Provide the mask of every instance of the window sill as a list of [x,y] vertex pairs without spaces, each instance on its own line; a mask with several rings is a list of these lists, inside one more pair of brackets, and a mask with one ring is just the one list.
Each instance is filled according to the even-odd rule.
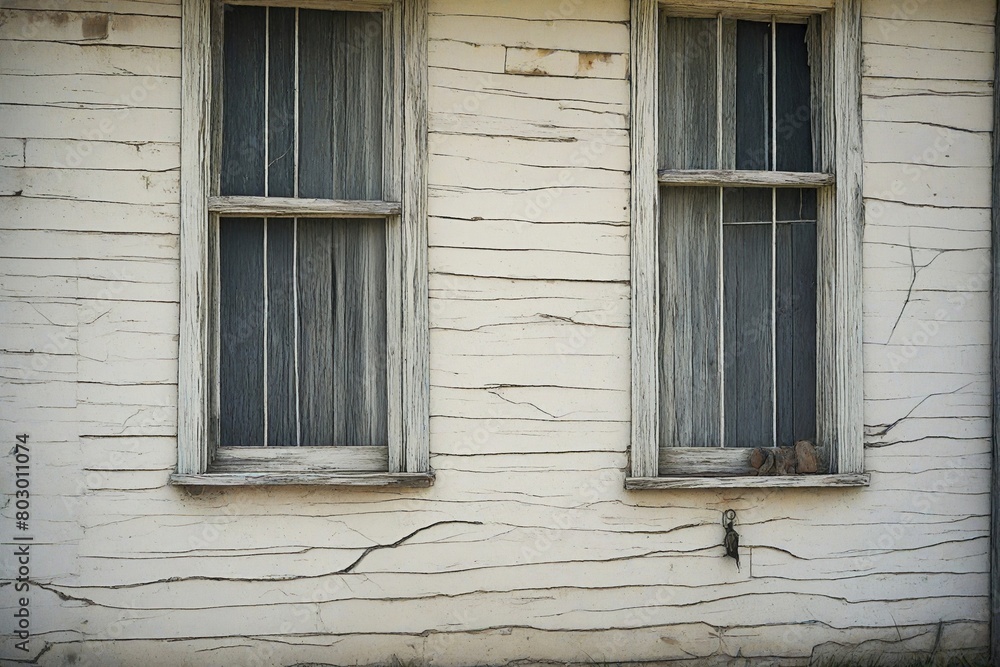
[[201,474],[175,474],[171,476],[170,483],[179,486],[286,486],[296,485],[351,488],[366,487],[425,488],[433,485],[435,478],[434,472],[420,473],[349,473],[321,472],[315,473],[275,472],[242,473],[208,472]]
[[645,477],[628,477],[625,481],[626,490],[696,489],[743,488],[832,488],[865,487],[870,485],[870,473],[859,474],[835,474],[756,477],[752,476],[710,477],[682,476]]

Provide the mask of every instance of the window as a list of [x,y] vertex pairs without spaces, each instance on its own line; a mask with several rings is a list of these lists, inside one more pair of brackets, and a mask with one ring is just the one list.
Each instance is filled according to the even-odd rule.
[[[712,486],[852,486],[868,483],[863,471],[860,306],[861,208],[859,2],[746,3],[633,0],[633,423],[630,489]],[[802,439],[814,443],[819,462],[814,474],[758,475],[751,455],[757,447],[779,458]]]
[[429,485],[433,479],[428,463],[426,233],[424,210],[426,48],[425,33],[426,0],[184,0],[182,148],[182,283],[178,473],[173,482],[183,484]]

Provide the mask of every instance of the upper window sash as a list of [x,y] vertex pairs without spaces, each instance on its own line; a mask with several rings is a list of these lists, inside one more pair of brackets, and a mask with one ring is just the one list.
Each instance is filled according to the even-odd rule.
[[[238,205],[252,214],[284,214],[290,206],[283,198],[300,198],[292,213],[319,217],[333,208],[347,216],[372,217],[370,213],[400,203],[402,188],[402,142],[404,103],[404,69],[403,0],[374,1],[334,0],[290,1],[212,0],[212,171],[210,212],[218,212]],[[319,17],[331,17],[335,11],[351,12],[340,27],[347,33],[343,48],[336,49],[332,57],[346,59],[354,66],[354,93],[366,96],[380,89],[380,100],[373,105],[368,97],[363,118],[328,109],[330,127],[340,127],[338,138],[358,144],[352,158],[364,160],[361,165],[338,166],[336,153],[344,147],[335,145],[329,155],[311,135],[322,128],[311,127],[310,117],[322,119],[323,91],[302,84],[302,78],[319,73],[323,65],[302,48],[323,47],[315,41],[323,36],[320,26],[304,26],[299,18],[308,10],[327,10],[306,21],[310,25]],[[248,128],[261,133],[258,144],[243,144],[243,137],[227,137],[226,117],[243,125],[243,109],[225,110],[226,65],[226,12],[251,7],[268,9],[262,48],[257,46],[259,86],[263,89],[263,127]],[[261,158],[264,186],[253,192],[242,191],[231,176],[222,181],[225,173],[240,169],[245,156]],[[381,49],[374,55],[370,54],[372,29],[382,36]],[[367,12],[381,16],[379,22],[370,26],[356,18]],[[373,152],[369,134],[377,130],[381,147]],[[291,77],[278,75],[272,68],[290,68]],[[275,152],[282,159],[283,170],[275,165]],[[238,39],[231,44],[246,48]],[[271,125],[278,127],[272,137]],[[339,204],[324,205],[323,200]]]
[[[673,15],[661,5],[657,12],[657,148],[660,185],[728,185],[744,187],[823,186],[831,184],[833,172],[821,170],[823,132],[817,126],[823,122],[822,97],[823,58],[821,40],[823,16],[783,18],[759,14],[751,20],[736,19],[724,11],[704,19]],[[711,172],[701,178],[692,172]]]

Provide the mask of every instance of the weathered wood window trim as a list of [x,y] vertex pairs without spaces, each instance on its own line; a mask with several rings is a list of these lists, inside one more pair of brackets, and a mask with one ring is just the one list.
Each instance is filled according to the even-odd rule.
[[[632,420],[630,472],[625,484],[627,489],[795,487],[851,487],[868,485],[863,462],[863,403],[861,317],[862,162],[860,128],[860,0],[753,0],[749,2],[661,0],[632,0],[632,127]],[[817,402],[817,441],[829,474],[771,477],[752,476],[747,448],[659,447],[658,378],[659,305],[658,226],[659,188],[661,184],[697,186],[784,187],[818,187]],[[822,53],[824,62],[821,89],[822,170],[818,173],[657,170],[658,66],[657,29],[659,8],[677,16],[750,18],[777,15],[800,21],[818,13],[823,15]]]
[[[991,348],[992,402],[991,475],[990,564],[990,652],[991,664],[1000,664],[1000,390],[1000,289],[1000,180],[994,174],[993,183],[991,221],[992,278],[991,285]],[[1000,162],[1000,28],[994,28],[994,83],[992,151],[992,163],[995,174]],[[1000,26],[1000,4],[995,13],[995,26]]]
[[[216,0],[182,0],[181,269],[178,434],[178,465],[172,483],[182,485],[295,485],[427,487],[433,483],[428,450],[428,326],[426,236],[426,28],[427,0],[226,0],[227,4],[382,12],[391,60],[386,72],[384,108],[394,110],[386,117],[384,190],[393,201],[324,200],[271,197],[218,197],[218,91],[221,87],[220,42],[213,34],[213,15],[222,5]],[[218,447],[218,355],[215,325],[218,289],[211,259],[220,215],[282,218],[385,218],[387,230],[389,445],[380,447]]]

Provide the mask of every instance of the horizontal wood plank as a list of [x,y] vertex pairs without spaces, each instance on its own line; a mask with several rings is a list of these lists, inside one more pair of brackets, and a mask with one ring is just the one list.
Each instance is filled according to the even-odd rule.
[[303,9],[311,9],[335,11],[383,11],[392,6],[395,0],[225,0],[225,4],[230,5],[257,6],[284,7],[293,7]]
[[[689,476],[755,476],[755,470],[750,466],[749,457],[754,448],[689,446],[691,447],[660,447],[659,452],[659,476],[674,476],[678,475]],[[821,446],[816,448],[820,471],[828,469],[829,449]]]
[[343,218],[378,218],[399,215],[401,211],[401,203],[375,200],[337,200],[269,197],[233,196],[226,197],[218,196],[209,198],[209,210],[222,216]]
[[209,469],[211,473],[253,473],[263,471],[270,473],[281,473],[382,472],[387,470],[387,446],[356,446],[348,447],[332,446],[327,447],[226,447],[218,449]]
[[175,474],[170,477],[171,484],[179,486],[305,486],[426,488],[433,485],[435,477],[433,473],[275,473],[233,473]]
[[863,487],[870,485],[870,474],[849,474],[752,477],[748,476],[720,477],[684,477],[680,476],[647,478],[631,477],[625,479],[625,490],[699,489],[746,488],[830,488]]
[[661,185],[704,186],[721,187],[819,187],[835,185],[836,180],[833,174],[809,172],[754,171],[748,170],[659,170],[657,179]]
[[683,0],[659,0],[659,6],[671,15],[691,17],[713,17],[720,13],[732,18],[757,18],[775,16],[780,20],[798,17],[803,17],[827,11],[834,6],[834,0],[748,0],[737,2],[730,0],[707,0],[703,1]]

